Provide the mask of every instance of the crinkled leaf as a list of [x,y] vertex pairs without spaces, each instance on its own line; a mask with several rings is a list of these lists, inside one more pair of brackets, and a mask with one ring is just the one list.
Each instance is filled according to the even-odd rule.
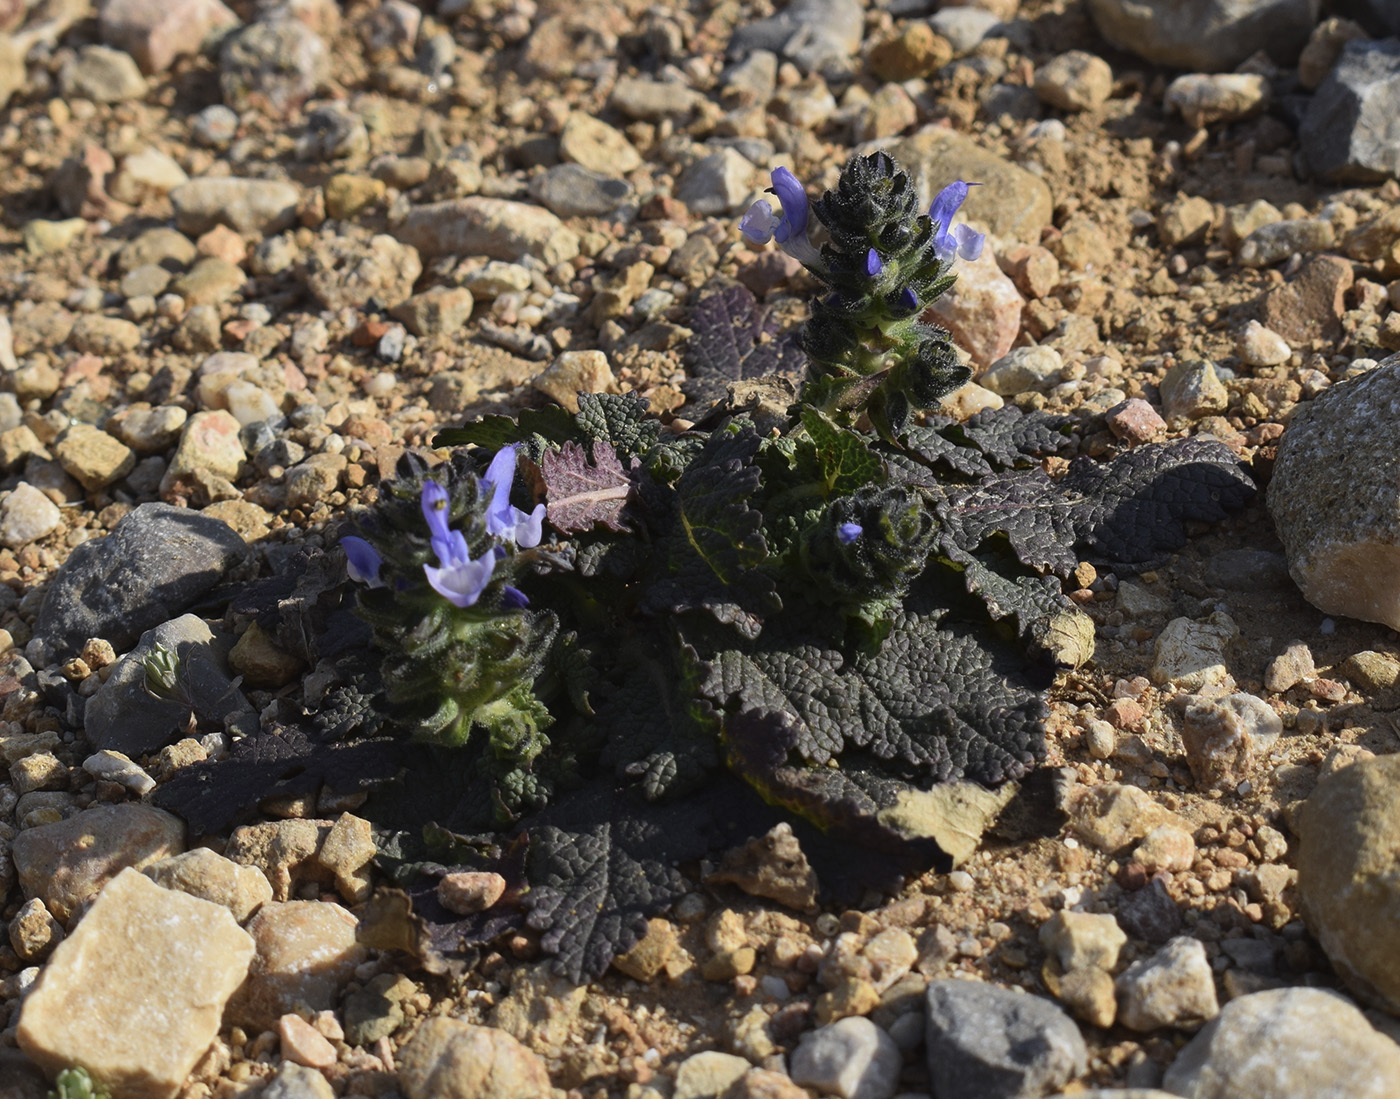
[[1044,703],[1030,684],[1025,660],[981,624],[949,621],[930,582],[919,582],[877,653],[844,654],[817,637],[775,629],[766,631],[759,644],[720,653],[713,659],[703,690],[717,706],[731,713],[751,710],[781,715],[793,731],[795,751],[809,763],[824,764],[844,751],[863,748],[878,759],[905,761],[933,781],[967,777],[991,784],[1022,775],[1044,752]]
[[961,438],[981,452],[995,469],[1007,469],[1026,466],[1042,457],[1062,452],[1069,442],[1068,431],[1073,421],[1068,417],[1037,411],[1025,413],[1012,404],[998,409],[985,409],[975,414],[962,424],[952,424],[944,429],[944,434],[955,439]]
[[650,584],[642,602],[643,609],[654,613],[704,610],[749,638],[761,632],[764,616],[781,608],[772,579],[759,569],[769,556],[762,530],[764,515],[750,504],[759,491],[762,476],[752,461],[761,441],[751,429],[715,433],[702,453],[680,478],[671,501],[666,532],[657,549],[656,579]]
[[881,461],[869,448],[865,439],[854,432],[840,428],[815,409],[807,408],[802,413],[802,421],[807,431],[813,448],[826,496],[849,494],[866,485],[884,481],[884,470]]
[[1000,473],[973,485],[947,485],[935,508],[953,541],[970,553],[995,534],[1005,534],[1018,559],[1029,567],[1067,577],[1077,563],[1077,550],[1123,563],[1144,562],[1184,544],[1186,520],[1219,520],[1251,499],[1256,490],[1230,450],[1216,440],[1194,438],[1171,443],[1137,447],[1102,465],[1084,457],[1075,459],[1064,477],[1054,482],[1040,469]]
[[768,312],[745,287],[735,284],[702,298],[693,309],[690,324],[692,335],[686,346],[687,377],[683,389],[690,401],[701,404],[725,399],[728,383],[773,374],[784,374],[795,378],[805,366],[806,358],[792,333],[776,334],[768,320]]
[[576,422],[580,433],[594,444],[594,458],[599,443],[605,444],[619,454],[641,457],[656,444],[661,424],[657,418],[647,416],[648,400],[633,391],[623,395],[580,393]]
[[548,521],[558,530],[566,534],[580,533],[600,524],[618,533],[629,529],[621,516],[633,492],[633,482],[609,443],[599,440],[594,442],[592,463],[582,445],[569,441],[557,450],[546,451],[542,457],[541,468],[545,483]]
[[542,409],[525,409],[514,417],[499,415],[486,416],[461,427],[439,431],[432,441],[435,447],[476,445],[495,451],[506,445],[531,440],[537,436],[556,444],[579,437],[574,416],[560,406],[552,405]]

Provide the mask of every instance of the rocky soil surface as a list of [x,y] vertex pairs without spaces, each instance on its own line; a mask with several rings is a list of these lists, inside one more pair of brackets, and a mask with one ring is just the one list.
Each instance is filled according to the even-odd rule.
[[[1400,687],[1400,444],[1400,161],[1400,39],[1393,5],[1371,0],[1320,13],[1315,0],[1127,4],[1118,0],[791,0],[439,0],[243,0],[0,0],[0,751],[9,780],[0,784],[0,1097],[40,1097],[60,1069],[85,1065],[115,1097],[757,1099],[1082,1095],[1292,1097],[1400,1095],[1400,900],[1395,883]],[[956,868],[849,911],[791,910],[725,885],[697,889],[599,982],[577,989],[553,977],[529,936],[510,939],[455,981],[356,942],[356,912],[377,885],[373,842],[353,800],[286,799],[216,846],[188,849],[182,822],[141,800],[180,767],[220,752],[280,699],[298,703],[325,681],[243,622],[201,619],[201,599],[306,545],[332,546],[343,513],[373,496],[401,453],[467,416],[575,400],[578,391],[638,390],[681,431],[689,311],[703,290],[738,280],[795,324],[812,284],[794,260],[741,239],[736,220],[784,164],[818,194],[855,148],[890,150],[929,194],[958,177],[979,183],[963,211],[990,242],[938,309],[980,373],[949,405],[964,414],[1003,403],[1073,414],[1084,453],[1105,457],[1151,440],[1209,433],[1233,447],[1269,495],[1142,573],[1083,563],[1070,594],[1098,624],[1095,660],[1056,683],[1048,732],[1065,825],[1047,839],[988,837]],[[156,639],[207,654],[188,687],[227,714],[224,731],[182,729],[183,711],[144,697],[134,668]],[[461,904],[493,902],[490,882],[457,881]]]

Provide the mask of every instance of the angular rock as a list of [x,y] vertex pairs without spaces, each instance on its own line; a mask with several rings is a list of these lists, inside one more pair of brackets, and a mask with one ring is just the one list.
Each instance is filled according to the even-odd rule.
[[127,475],[135,467],[136,455],[132,450],[108,433],[89,424],[74,424],[56,440],[53,448],[55,457],[66,472],[81,484],[87,492],[96,492]]
[[12,855],[19,882],[27,897],[41,897],[53,916],[66,923],[83,902],[96,895],[113,877],[130,866],[138,870],[183,851],[185,827],[181,820],[168,812],[133,803],[94,806],[62,821],[24,830],[13,839]]
[[1400,1047],[1389,1037],[1373,1028],[1363,1014],[1343,996],[1325,989],[1294,987],[1253,993],[1233,1000],[1184,1047],[1167,1071],[1163,1085],[1171,1094],[1206,1099],[1259,1099],[1276,1096],[1307,1096],[1311,1099],[1385,1099],[1400,1093]]
[[404,322],[409,331],[420,337],[454,334],[470,319],[475,303],[472,292],[464,287],[434,287],[424,293],[414,295],[391,310],[391,315]]
[[1308,259],[1292,281],[1273,288],[1261,295],[1258,305],[1260,323],[1278,333],[1295,346],[1306,344],[1314,340],[1337,341],[1342,335],[1341,319],[1346,309],[1345,296],[1355,280],[1352,265],[1341,257],[1330,255],[1319,255]]
[[1400,808],[1394,795],[1395,783],[1400,780],[1400,755],[1366,758],[1324,776],[1296,815],[1300,843],[1297,855],[1298,889],[1305,921],[1344,980],[1356,993],[1394,1013],[1400,1006],[1400,951],[1396,950],[1400,927],[1400,889],[1390,868],[1400,856]]
[[1138,787],[1125,784],[1106,784],[1072,791],[1070,799],[1071,826],[1077,835],[1105,853],[1113,853],[1140,839],[1153,829],[1161,825],[1185,826],[1184,820],[1158,803],[1145,791]]
[[474,196],[416,207],[393,230],[397,239],[414,246],[423,257],[446,255],[481,255],[503,260],[517,261],[532,254],[551,266],[574,258],[579,253],[579,237],[553,214],[539,206],[502,199]]
[[1134,962],[1115,982],[1119,1000],[1118,1022],[1131,1029],[1144,1032],[1168,1026],[1192,1029],[1213,1018],[1220,1012],[1211,968],[1202,943],[1194,938],[1179,937],[1171,940],[1150,958]]
[[841,69],[860,48],[863,29],[862,11],[859,5],[851,0],[795,0],[775,15],[743,24],[734,31],[728,46],[729,56],[743,56],[758,48],[785,56],[805,71],[821,70],[829,66]]
[[957,279],[954,285],[934,302],[928,312],[933,320],[949,330],[957,343],[969,353],[976,367],[986,369],[1009,352],[1019,332],[1024,301],[1012,280],[1001,271],[990,248],[985,248],[980,258],[972,262],[960,261],[955,267]]
[[423,270],[418,250],[386,234],[376,234],[367,242],[348,237],[337,237],[312,249],[303,260],[303,271],[309,289],[325,309],[364,308],[373,300],[385,309],[397,306],[411,295],[414,284]]
[[1117,914],[1119,923],[1132,937],[1153,943],[1165,943],[1180,931],[1183,923],[1182,914],[1161,880],[1154,878],[1146,887],[1126,895],[1120,900]]
[[1128,939],[1112,914],[1094,914],[1069,911],[1061,911],[1056,913],[1041,926],[1038,936],[1042,946],[1053,952],[1066,972],[1084,968],[1111,970],[1117,965],[1119,952]]
[[719,868],[706,878],[706,882],[728,882],[755,896],[765,897],[800,911],[815,906],[818,888],[816,876],[789,825],[784,822],[777,825],[765,835],[727,852]]
[[633,120],[658,121],[668,118],[677,119],[688,115],[704,98],[700,93],[682,83],[654,80],[646,77],[622,76],[615,83],[609,98],[609,105]]
[[272,901],[272,889],[265,875],[255,867],[241,865],[207,848],[197,848],[149,865],[142,872],[153,881],[164,888],[197,897],[228,909],[239,924],[243,924],[264,904]]
[[1050,189],[1038,176],[981,148],[969,138],[950,130],[931,130],[889,145],[888,152],[912,177],[924,202],[930,202],[942,188],[959,179],[981,182],[982,186],[973,188],[960,210],[960,217],[983,224],[994,236],[1038,245],[1042,228],[1051,224],[1054,204]]
[[227,1005],[228,1022],[260,1030],[274,1028],[281,1015],[302,1010],[316,1012],[333,1008],[368,951],[356,941],[357,918],[336,903],[320,901],[293,901],[265,903],[246,925],[257,949],[246,980]]
[[1188,764],[1197,783],[1206,788],[1233,789],[1250,776],[1258,762],[1269,752],[1282,730],[1282,719],[1267,703],[1252,694],[1236,692],[1217,699],[1188,696],[1182,714],[1181,733]]
[[706,1051],[688,1056],[678,1067],[672,1099],[716,1099],[736,1081],[745,1075],[751,1067],[748,1061],[742,1057],[717,1051]]
[[575,111],[569,115],[559,136],[561,158],[592,172],[607,175],[618,175],[632,171],[641,165],[643,159],[624,133],[583,111]]
[[1240,633],[1237,624],[1225,613],[1217,611],[1205,620],[1198,622],[1184,617],[1171,620],[1158,636],[1149,676],[1157,685],[1170,684],[1188,690],[1198,691],[1206,687],[1234,683],[1226,666],[1227,652]]
[[1073,50],[1057,56],[1037,69],[1034,86],[1036,94],[1049,105],[1067,111],[1079,111],[1093,109],[1101,105],[1108,99],[1113,87],[1112,69],[1102,58],[1082,50]]
[[274,118],[286,117],[301,107],[330,71],[330,57],[325,43],[313,28],[289,11],[255,22],[225,39],[220,57],[220,82],[225,103],[236,111],[259,110]]
[[102,46],[83,46],[75,58],[64,65],[59,74],[59,86],[64,98],[85,98],[97,103],[117,103],[143,97],[148,89],[147,83],[130,54]]
[[1294,61],[1306,42],[1318,15],[1319,0],[1089,0],[1087,8],[1101,34],[1113,45],[1159,65],[1196,72],[1216,72],[1232,69],[1249,56],[1263,48],[1280,64]]
[[845,1099],[890,1099],[896,1092],[903,1059],[892,1038],[867,1018],[853,1015],[805,1034],[790,1058],[790,1075],[794,1083],[811,1086],[826,1094],[833,1094]]
[[1237,259],[1242,266],[1263,267],[1286,260],[1294,254],[1310,254],[1331,248],[1335,241],[1335,231],[1331,223],[1319,218],[1299,218],[1275,221],[1255,229],[1245,239],[1238,250]]
[[584,216],[599,216],[609,213],[632,198],[634,194],[634,187],[625,180],[585,168],[576,163],[566,163],[553,166],[531,182],[530,196],[561,218]]
[[237,24],[239,18],[220,0],[170,0],[156,5],[144,0],[108,0],[99,10],[99,30],[103,43],[128,52],[146,74],[166,71],[176,57],[197,53],[206,39],[214,32]]
[[734,148],[724,147],[696,161],[684,170],[675,190],[675,197],[685,204],[693,213],[702,216],[721,215],[737,211],[752,192],[756,173],[755,166]]
[[1300,406],[1280,442],[1274,477],[1268,490],[1268,506],[1288,558],[1289,572],[1310,603],[1327,613],[1345,615],[1400,628],[1400,429],[1391,410],[1400,402],[1400,361],[1387,363],[1329,389],[1314,400]]
[[85,712],[85,735],[94,749],[116,751],[133,757],[152,752],[187,735],[191,711],[186,702],[154,696],[146,687],[145,657],[159,645],[173,651],[178,657],[182,687],[205,721],[218,726],[234,714],[252,711],[250,703],[232,681],[227,668],[227,653],[233,641],[221,632],[216,635],[202,618],[188,613],[145,632],[135,647],[118,661],[96,693],[89,700]]
[[120,521],[106,538],[88,540],[74,550],[52,579],[35,626],[35,635],[59,653],[75,655],[89,637],[103,637],[119,651],[134,646],[142,632],[177,615],[244,561],[250,548],[225,524],[190,511],[151,502],[140,506]]
[[398,1055],[398,1082],[408,1099],[550,1099],[551,1085],[543,1061],[509,1034],[494,1028],[477,1026],[449,1017],[437,1016],[425,1021]]
[[219,1032],[224,1005],[246,975],[253,952],[253,942],[223,907],[160,888],[135,871],[127,869],[108,884],[72,935],[57,949],[24,1001],[16,1034],[20,1047],[50,1074],[77,1064],[86,1068],[95,1083],[126,1099],[172,1099]]
[[1045,392],[1062,381],[1063,360],[1059,352],[1052,347],[1037,346],[1013,349],[992,363],[980,379],[980,384],[1000,396],[1011,396],[1029,390]]
[[1266,78],[1256,73],[1236,73],[1214,74],[1194,73],[1180,76],[1169,85],[1165,94],[1164,107],[1167,111],[1176,110],[1190,127],[1197,128],[1219,122],[1233,122],[1253,116],[1262,110],[1270,99],[1270,86]]
[[1302,150],[1313,173],[1330,182],[1370,182],[1400,175],[1400,146],[1393,137],[1393,123],[1400,106],[1400,40],[1373,41],[1358,39],[1346,43],[1335,66],[1311,99],[1298,131]]
[[1042,1095],[1057,1089],[1087,1070],[1088,1052],[1078,1027],[1060,1008],[1047,999],[978,982],[948,979],[931,981],[927,993],[926,1052],[933,1093],[940,1095],[984,1096],[988,1099],[1016,1099]]
[[280,181],[231,177],[201,177],[175,188],[170,194],[180,232],[193,236],[201,234],[219,224],[226,225],[240,233],[263,235],[275,233],[292,226],[301,192],[294,184]]
[[22,481],[0,500],[0,544],[10,549],[18,549],[53,532],[62,522],[62,513],[54,502],[45,494],[26,482]]

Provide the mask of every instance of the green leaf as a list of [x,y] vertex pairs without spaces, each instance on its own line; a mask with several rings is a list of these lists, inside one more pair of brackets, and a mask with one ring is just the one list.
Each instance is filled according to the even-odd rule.
[[811,440],[820,472],[825,496],[849,494],[869,484],[884,482],[884,465],[877,456],[869,450],[865,438],[855,432],[841,428],[816,409],[806,407],[802,412],[802,422]]
[[[594,444],[603,443],[617,453],[629,456],[642,457],[657,443],[660,427],[660,421],[647,415],[648,401],[633,391],[624,395],[580,393],[576,421],[578,432]],[[597,459],[596,445],[593,453]]]
[[579,437],[574,417],[562,407],[552,405],[545,408],[522,410],[517,417],[494,415],[484,417],[458,428],[439,431],[433,440],[434,447],[477,445],[495,451],[506,445],[528,441],[537,435],[556,444]]

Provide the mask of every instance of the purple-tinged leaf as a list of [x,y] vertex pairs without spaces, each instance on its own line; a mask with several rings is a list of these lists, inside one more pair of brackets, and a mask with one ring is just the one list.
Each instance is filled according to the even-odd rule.
[[583,447],[573,442],[566,442],[560,449],[545,451],[541,463],[547,497],[547,519],[556,529],[566,535],[587,531],[600,524],[614,531],[622,532],[629,529],[621,516],[633,492],[633,483],[612,447],[601,441],[594,441],[592,463]]

